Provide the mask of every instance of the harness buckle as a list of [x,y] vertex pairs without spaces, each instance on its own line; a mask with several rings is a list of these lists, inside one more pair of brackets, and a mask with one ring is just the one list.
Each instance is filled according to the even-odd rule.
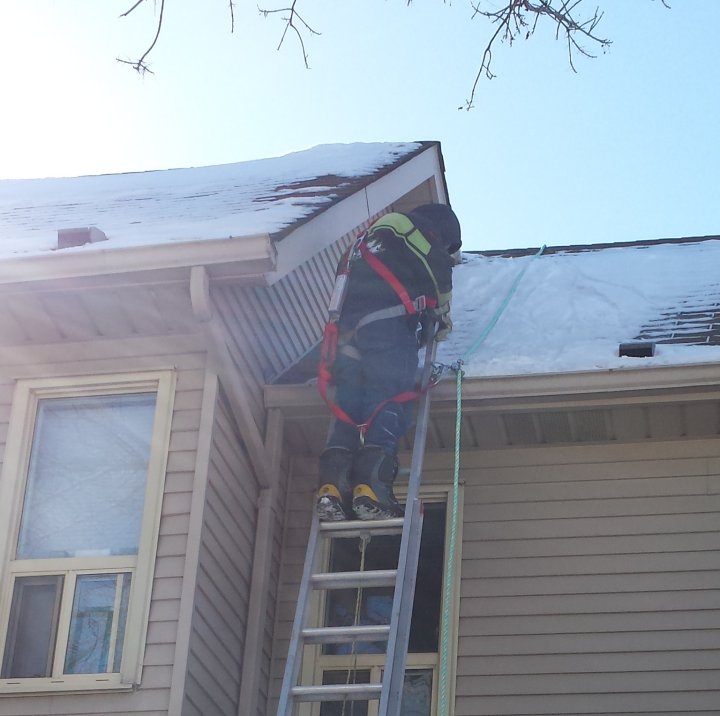
[[414,306],[417,313],[423,312],[427,307],[427,301],[425,295],[419,295],[414,301]]
[[441,363],[433,362],[431,372],[428,379],[428,386],[433,387],[439,383],[446,371],[450,370],[451,367]]

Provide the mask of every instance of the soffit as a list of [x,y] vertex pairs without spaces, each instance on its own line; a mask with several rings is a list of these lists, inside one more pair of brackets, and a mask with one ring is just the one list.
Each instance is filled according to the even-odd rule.
[[[620,371],[599,375],[558,375],[518,379],[468,380],[465,385],[461,426],[462,450],[598,443],[621,443],[715,437],[720,435],[720,365],[677,367],[647,371]],[[282,409],[285,416],[285,432],[288,449],[295,455],[315,456],[322,450],[329,422],[329,412],[313,386],[266,386],[266,406]],[[427,436],[427,450],[453,450],[455,437],[455,389],[450,381],[435,388]],[[403,442],[403,449],[411,449],[411,433]]]

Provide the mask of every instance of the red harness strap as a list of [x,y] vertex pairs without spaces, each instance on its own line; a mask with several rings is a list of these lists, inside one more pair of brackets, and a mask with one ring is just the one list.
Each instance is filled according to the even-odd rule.
[[[425,387],[414,391],[405,391],[379,403],[364,424],[359,425],[338,405],[329,398],[328,390],[332,382],[331,368],[337,356],[338,336],[338,326],[336,321],[332,320],[325,325],[318,369],[317,384],[318,390],[334,416],[338,419],[357,428],[362,439],[373,421],[385,406],[390,402],[403,403],[415,400],[436,384],[432,382]],[[420,311],[398,278],[368,248],[364,236],[355,244],[361,256],[376,273],[391,286],[400,299],[408,315],[416,314]],[[437,306],[437,299],[424,297],[424,307],[433,308]]]
[[337,354],[338,334],[338,327],[336,321],[328,321],[324,329],[320,360],[318,365],[317,388],[328,407],[337,419],[361,429],[352,418],[341,408],[329,398],[328,393],[329,386],[332,384],[332,375],[330,367],[333,365]]

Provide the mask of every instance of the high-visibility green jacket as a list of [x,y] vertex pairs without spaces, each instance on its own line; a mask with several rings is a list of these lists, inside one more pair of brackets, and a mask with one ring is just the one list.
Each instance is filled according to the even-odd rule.
[[[454,262],[444,246],[425,235],[419,222],[414,223],[408,216],[400,213],[389,213],[377,220],[368,230],[366,240],[367,247],[397,278],[413,300],[423,295],[437,306],[438,313],[449,310],[452,287],[452,269]],[[372,269],[357,252],[350,258],[350,273],[348,287],[340,318],[340,330],[352,330],[363,317],[376,311],[401,304],[399,297],[392,287]]]

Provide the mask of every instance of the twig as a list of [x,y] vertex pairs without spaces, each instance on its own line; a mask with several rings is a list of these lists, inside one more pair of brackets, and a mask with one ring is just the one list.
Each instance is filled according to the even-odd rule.
[[138,6],[142,4],[146,0],[137,0],[137,2],[128,10],[124,13],[121,14],[120,17],[125,17],[131,14]]
[[281,18],[285,21],[285,27],[278,45],[277,50],[281,48],[285,40],[288,30],[292,29],[298,38],[303,56],[305,67],[309,69],[308,56],[305,47],[303,35],[301,30],[295,23],[296,18],[304,26],[305,30],[315,35],[321,34],[313,29],[296,10],[297,0],[293,0],[290,7],[271,9],[265,9],[258,6],[258,10],[265,18],[272,14],[286,12],[290,14],[286,17]]
[[[526,40],[534,34],[541,17],[548,17],[556,23],[556,40],[564,33],[567,43],[570,68],[575,72],[573,53],[577,52],[587,57],[596,57],[578,41],[577,35],[593,42],[605,49],[612,41],[595,35],[595,30],[604,15],[596,6],[593,15],[584,20],[577,21],[572,14],[584,0],[559,0],[559,5],[553,5],[557,0],[510,0],[499,10],[483,10],[480,6],[481,0],[474,0],[470,3],[473,8],[473,18],[479,15],[498,25],[497,29],[488,42],[483,53],[480,67],[476,75],[469,98],[459,109],[464,108],[468,110],[472,108],[478,84],[483,75],[492,80],[495,76],[491,69],[492,53],[493,45],[499,37],[510,44],[523,33]],[[534,16],[532,22],[528,21],[528,16]],[[661,0],[665,5],[667,0]]]
[[[151,44],[137,61],[125,60],[120,58],[116,58],[118,62],[131,65],[138,73],[143,74],[147,72],[153,73],[145,62],[145,59],[153,49],[157,42],[162,28],[164,13],[165,0],[161,0],[159,15],[155,36]],[[144,0],[139,0],[121,17],[126,16],[138,7]]]

